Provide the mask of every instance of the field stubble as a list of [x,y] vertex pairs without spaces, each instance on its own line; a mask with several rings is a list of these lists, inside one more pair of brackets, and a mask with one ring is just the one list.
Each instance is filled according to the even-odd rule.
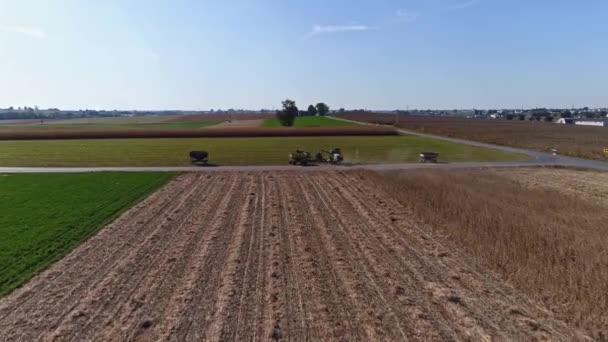
[[0,301],[0,339],[13,340],[52,339],[105,340],[313,340],[490,340],[528,340],[533,339],[572,340],[576,333],[487,272],[478,268],[455,250],[447,249],[422,228],[365,174],[273,172],[269,173],[224,173],[183,175],[141,203],[31,282]]

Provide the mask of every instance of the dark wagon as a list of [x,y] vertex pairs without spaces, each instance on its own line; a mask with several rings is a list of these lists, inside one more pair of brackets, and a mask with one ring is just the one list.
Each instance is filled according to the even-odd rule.
[[437,163],[438,161],[439,153],[433,152],[421,152],[420,155],[420,162],[425,163],[429,162],[433,163]]
[[191,151],[189,154],[191,161],[192,164],[203,165],[207,165],[208,163],[208,157],[209,155],[207,151]]

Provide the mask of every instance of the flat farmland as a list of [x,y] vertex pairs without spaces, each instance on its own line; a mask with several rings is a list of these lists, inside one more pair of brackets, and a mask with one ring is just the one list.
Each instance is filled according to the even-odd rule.
[[513,286],[535,300],[563,320],[580,329],[596,340],[603,341],[608,337],[608,254],[605,249],[608,244],[607,173],[545,168],[522,169],[480,170],[419,170],[362,175],[387,192],[414,216],[426,224],[426,229],[455,250],[465,251],[486,267],[500,274]]
[[77,131],[100,130],[134,130],[185,129],[202,128],[216,125],[222,122],[215,120],[203,121],[159,123],[146,121],[139,123],[135,121],[126,121],[122,122],[118,120],[114,122],[110,120],[97,122],[92,122],[86,123],[85,119],[82,119],[82,122],[76,121],[72,123],[66,123],[67,120],[57,120],[56,122],[40,124],[41,123],[23,124],[3,124],[0,121],[0,130],[8,131],[8,130],[31,131]]
[[[347,126],[356,125],[355,123],[332,119],[334,118],[319,116],[306,116],[302,117],[297,117],[294,123],[294,127],[311,127],[334,126]],[[262,127],[282,127],[278,119],[274,118],[270,118],[263,121]]]
[[38,174],[18,174],[14,175],[0,174],[0,202],[2,206],[0,218],[0,295],[11,290],[88,237],[112,219],[119,213],[147,195],[165,182],[172,176],[168,173],[92,173],[90,174]]
[[269,173],[223,173],[182,175],[135,207],[27,284],[0,301],[0,340],[164,340],[187,341],[214,340],[419,340],[434,341],[457,340],[535,340],[572,341],[577,333],[516,290],[457,250],[447,248],[421,225],[372,179],[357,173],[321,173],[273,172]]
[[563,169],[540,168],[534,169],[514,169],[502,171],[498,174],[502,176],[507,177],[527,187],[534,188],[542,188],[573,196],[597,205],[602,205],[608,208],[608,173],[604,172],[587,171]]
[[[397,127],[432,134],[475,141],[535,150],[545,152],[550,152],[552,148],[557,148],[560,154],[576,157],[604,160],[608,160],[608,154],[603,153],[603,149],[608,148],[608,129],[604,127],[598,127],[567,125],[552,123],[521,121],[517,120],[511,121],[503,119],[471,119],[451,117],[413,116],[401,115]],[[343,118],[357,121],[393,125],[395,121],[395,116],[387,114],[359,113],[337,114]]]
[[322,137],[253,138],[194,138],[118,139],[60,140],[37,140],[0,141],[0,166],[177,166],[190,164],[188,152],[192,150],[205,150],[210,152],[210,162],[219,165],[282,165],[287,163],[288,153],[300,148],[313,152],[340,146],[345,154],[346,161],[352,163],[386,163],[417,162],[420,152],[429,150],[441,153],[440,159],[447,162],[470,161],[496,161],[525,160],[525,156],[492,149],[480,148],[412,136],[342,137]]

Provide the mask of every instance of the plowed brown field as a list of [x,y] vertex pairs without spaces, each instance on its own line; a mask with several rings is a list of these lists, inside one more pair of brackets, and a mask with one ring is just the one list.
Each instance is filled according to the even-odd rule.
[[253,340],[285,339],[300,340],[529,340],[534,339],[573,340],[574,332],[491,274],[477,267],[457,251],[447,250],[371,183],[354,174],[337,172],[268,172],[264,173],[224,173],[183,175],[135,207],[25,286],[0,301],[0,340]]

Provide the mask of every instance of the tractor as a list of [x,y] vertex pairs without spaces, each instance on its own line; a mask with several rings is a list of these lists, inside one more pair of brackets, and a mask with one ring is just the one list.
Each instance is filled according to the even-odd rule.
[[308,165],[308,163],[313,161],[310,153],[299,149],[297,149],[296,152],[292,153],[289,154],[289,164],[292,165],[296,165],[300,164],[300,165],[304,166]]
[[[332,164],[336,164],[341,163],[344,159],[343,155],[340,148],[334,148],[328,151],[326,150],[322,150],[316,154],[316,161],[321,162],[329,163]],[[327,156],[326,158],[324,154],[328,155]]]

